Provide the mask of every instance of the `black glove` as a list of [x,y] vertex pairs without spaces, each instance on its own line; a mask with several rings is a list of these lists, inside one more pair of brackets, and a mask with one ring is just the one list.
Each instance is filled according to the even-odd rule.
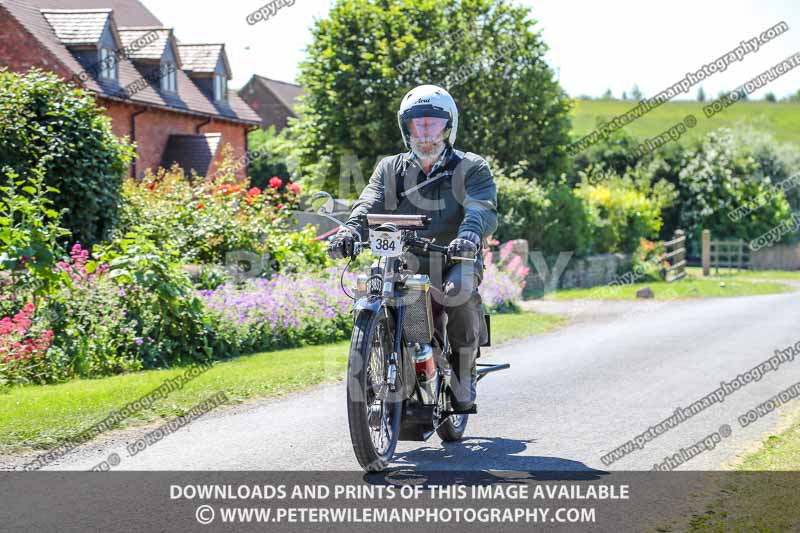
[[448,248],[448,255],[451,257],[458,257],[468,259],[476,259],[478,252],[478,246],[480,242],[480,237],[474,233],[470,232],[465,232],[451,242]]
[[353,257],[354,252],[354,245],[355,241],[352,233],[348,230],[342,229],[330,240],[327,251],[328,255],[334,260]]

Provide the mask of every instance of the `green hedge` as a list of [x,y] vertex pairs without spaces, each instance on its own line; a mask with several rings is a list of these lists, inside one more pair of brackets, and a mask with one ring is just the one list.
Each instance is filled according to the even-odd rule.
[[71,231],[73,241],[91,244],[104,238],[115,223],[122,181],[133,156],[133,147],[125,140],[120,140],[113,135],[110,120],[96,104],[94,97],[87,91],[73,88],[54,74],[33,70],[23,75],[0,70],[0,165],[10,167],[19,176],[29,176],[34,168],[44,171],[45,183],[59,190],[53,197],[57,209],[66,209],[62,225]]

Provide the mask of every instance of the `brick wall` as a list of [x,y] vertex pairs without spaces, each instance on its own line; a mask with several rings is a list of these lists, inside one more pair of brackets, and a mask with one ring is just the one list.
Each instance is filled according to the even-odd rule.
[[[38,67],[44,70],[52,71],[65,78],[71,78],[71,73],[21,25],[10,14],[5,8],[0,5],[0,67],[8,67],[9,71],[20,72],[25,72],[34,67]],[[24,49],[25,53],[19,53]]]
[[[137,175],[142,176],[145,169],[159,167],[169,136],[175,134],[222,133],[222,146],[229,143],[233,149],[233,158],[237,159],[245,156],[247,130],[245,126],[223,121],[214,120],[197,130],[197,127],[206,122],[205,118],[179,113],[101,99],[101,103],[107,110],[107,115],[111,117],[113,130],[116,136],[131,136],[131,116],[138,111],[145,110],[145,112],[136,116],[136,136],[138,157],[136,165]],[[246,175],[246,168],[242,168],[237,171],[238,178],[244,179]],[[222,154],[221,149],[218,157],[212,165],[212,172],[216,169]]]
[[[131,137],[131,114],[146,108],[146,113],[136,116],[136,133],[138,149],[137,172],[140,176],[145,169],[158,167],[169,135],[174,134],[197,134],[196,127],[205,122],[204,118],[181,113],[144,107],[140,105],[121,103],[99,97],[97,102],[106,109],[106,114],[111,118],[114,135]],[[51,71],[66,79],[70,79],[73,75],[0,5],[0,67],[6,67],[15,72],[27,72],[32,66]],[[246,126],[213,119],[210,123],[201,128],[200,133],[221,133],[223,146],[226,142],[231,145],[234,151],[234,159],[245,156],[247,130]],[[246,176],[246,167],[236,172],[241,180]]]

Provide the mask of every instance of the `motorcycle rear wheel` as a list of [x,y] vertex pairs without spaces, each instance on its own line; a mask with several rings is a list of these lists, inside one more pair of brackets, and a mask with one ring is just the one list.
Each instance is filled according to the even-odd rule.
[[448,417],[446,421],[437,428],[437,433],[444,442],[454,442],[461,441],[465,432],[469,416],[467,413],[463,415],[452,415]]
[[[347,407],[350,435],[356,458],[363,469],[371,472],[383,470],[391,460],[398,440],[402,408],[402,403],[399,392],[392,393],[388,387],[387,370],[392,349],[394,328],[389,315],[388,319],[382,309],[379,313],[368,310],[361,310],[356,317],[352,335],[348,365],[347,390]],[[397,391],[402,390],[398,374]]]

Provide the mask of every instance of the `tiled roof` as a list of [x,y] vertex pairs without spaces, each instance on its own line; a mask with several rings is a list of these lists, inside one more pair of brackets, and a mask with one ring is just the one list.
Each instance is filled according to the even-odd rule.
[[99,42],[111,14],[111,9],[91,10],[63,10],[42,10],[43,15],[61,42],[67,45],[93,45]]
[[27,0],[29,4],[39,9],[111,9],[118,24],[132,27],[159,26],[164,26],[139,0]]
[[298,98],[306,93],[301,86],[283,81],[274,80],[257,75],[258,80],[269,90],[273,93],[278,100],[289,110],[295,112],[295,108]]
[[157,36],[152,42],[142,47],[133,47],[128,56],[134,60],[160,60],[163,56],[166,48],[169,44],[172,37],[172,30],[167,28],[149,27],[138,27],[134,28],[126,27],[121,27],[118,29],[123,48],[130,49],[132,44],[143,38],[150,35]]
[[[69,8],[81,3],[93,8],[121,6],[137,23],[124,18],[115,10],[112,15],[118,26],[130,26],[154,18],[137,0],[11,0],[0,0],[0,6],[4,8],[30,32],[56,59],[66,70],[78,75],[85,72],[85,68],[58,37],[39,9],[61,5]],[[177,73],[178,97],[170,97],[151,87],[147,87],[131,96],[130,103],[150,106],[182,112],[252,124],[260,124],[261,118],[233,91],[229,91],[228,102],[222,103],[215,102],[198,88],[184,71],[180,69]],[[118,64],[119,82],[102,81],[90,78],[83,83],[84,87],[97,93],[103,97],[113,99],[120,89],[140,81],[143,75],[130,60],[122,59]],[[163,27],[162,23],[156,19],[152,26]]]
[[187,175],[194,171],[201,176],[206,176],[217,153],[221,140],[221,134],[190,135],[170,135],[162,159],[161,165],[165,168],[169,168],[176,163],[182,168]]
[[224,51],[224,44],[179,44],[179,50],[184,70],[200,73],[214,73],[220,56]]

